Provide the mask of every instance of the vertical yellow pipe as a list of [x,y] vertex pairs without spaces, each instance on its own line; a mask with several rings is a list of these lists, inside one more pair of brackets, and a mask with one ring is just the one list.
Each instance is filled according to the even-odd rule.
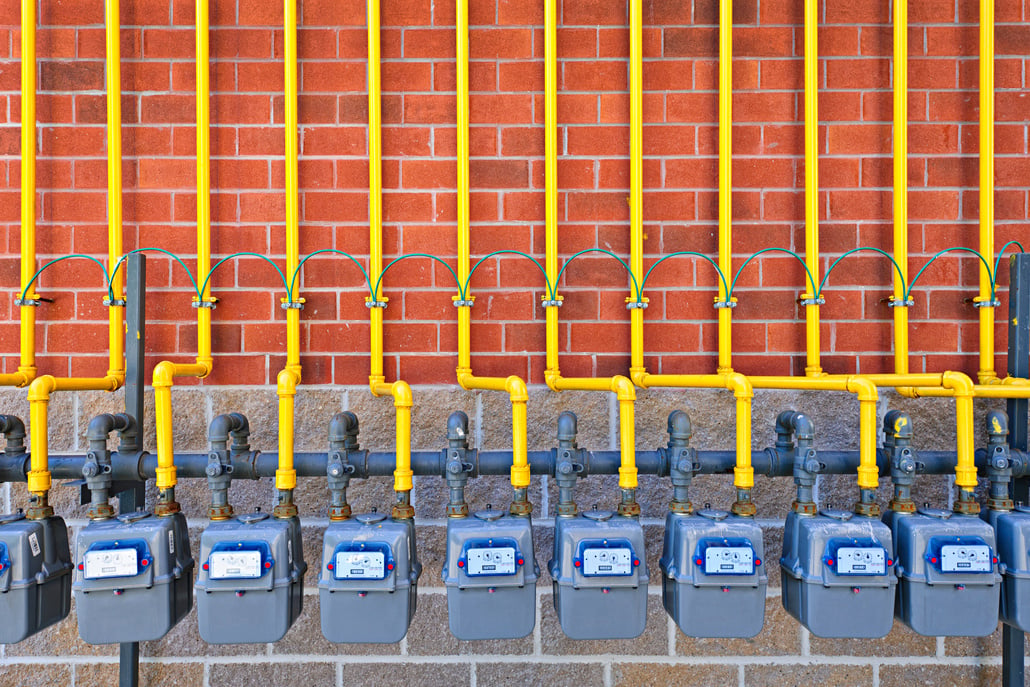
[[[393,396],[396,415],[396,465],[394,473],[394,490],[403,501],[394,506],[393,518],[413,518],[413,512],[407,499],[412,487],[412,473],[410,465],[411,438],[410,429],[412,398],[410,387],[406,382],[399,380],[391,384],[385,382],[383,366],[383,307],[388,300],[377,287],[376,292],[367,299],[370,306],[370,389],[373,395],[389,395]],[[382,273],[382,229],[381,120],[380,13],[379,0],[367,0],[368,84],[369,117],[368,138],[369,160],[369,210],[370,250],[368,271],[371,284],[375,287]]]
[[[629,90],[630,96],[630,260],[630,270],[637,285],[641,284],[643,276],[643,178],[642,145],[643,123],[642,46],[642,10],[639,3],[630,2]],[[631,330],[631,357],[630,376],[634,379],[645,371],[643,357],[643,332],[644,310],[639,306],[630,308]],[[632,306],[643,294],[633,293],[626,301]]]
[[[544,37],[545,61],[545,270],[552,287],[557,290],[558,285],[554,282],[558,273],[557,246],[557,223],[558,219],[557,196],[557,164],[558,148],[557,103],[557,0],[545,0],[545,32]],[[560,375],[558,357],[558,307],[545,307],[547,348],[545,378],[550,388],[556,391],[555,380]],[[543,298],[550,299],[552,295],[548,294]]]
[[[805,174],[805,223],[806,231],[805,262],[817,288],[820,279],[818,230],[819,216],[818,145],[818,15],[819,0],[805,0],[804,54]],[[815,376],[822,374],[820,359],[820,333],[819,306],[814,302],[816,295],[813,291],[813,286],[808,284],[802,298],[807,301],[806,310],[806,350],[807,354],[806,375]]]
[[908,375],[909,369],[908,320],[909,313],[905,298],[908,270],[908,208],[907,159],[908,155],[907,134],[908,117],[907,108],[908,85],[907,72],[908,51],[907,36],[907,0],[895,0],[893,10],[893,79],[893,200],[894,256],[901,273],[893,273],[893,303],[895,351],[895,373]]
[[[156,471],[157,487],[166,500],[162,507],[173,513],[176,509],[170,490],[176,486],[177,480],[174,462],[171,391],[176,376],[190,376],[203,378],[211,373],[213,366],[211,335],[211,307],[205,306],[216,301],[211,297],[210,283],[206,283],[197,305],[197,356],[194,364],[180,364],[162,360],[153,371],[153,383],[155,402],[155,421],[158,464]],[[196,0],[195,11],[196,136],[197,212],[196,248],[197,252],[197,283],[205,283],[210,272],[211,237],[210,230],[210,76],[209,45],[209,15],[208,0]]]
[[[980,110],[979,133],[979,160],[980,182],[979,197],[980,253],[988,263],[993,261],[994,249],[994,0],[980,0],[979,51],[979,102]],[[977,302],[979,306],[980,344],[978,380],[982,384],[988,384],[997,379],[994,362],[994,327],[995,317],[989,272],[982,262],[979,267],[979,295]]]
[[[22,0],[21,7],[21,176],[20,267],[20,292],[25,292],[35,272],[36,256],[35,242],[36,232],[35,197],[36,193],[36,36],[36,0]],[[20,362],[16,373],[0,375],[0,385],[24,386],[30,383],[36,376],[35,353],[35,305],[21,305],[19,309],[20,317]],[[24,296],[29,301],[39,300],[34,290]]]
[[[512,506],[512,513],[527,513],[524,490],[530,485],[530,469],[528,463],[527,388],[524,380],[514,375],[507,378],[476,377],[471,372],[471,304],[474,298],[466,287],[465,303],[458,303],[459,359],[456,375],[461,388],[507,391],[512,405],[512,432],[513,462],[511,470],[512,487],[517,490],[516,501]],[[470,214],[469,201],[470,185],[469,162],[470,155],[469,138],[469,28],[467,0],[456,0],[457,144],[457,215],[458,247],[457,276],[460,284],[467,284],[470,271]]]
[[[367,0],[368,64],[367,70],[369,123],[368,128],[369,172],[369,209],[370,253],[368,269],[370,280],[374,288],[382,272],[382,243],[381,96],[380,35],[379,0]],[[370,310],[371,338],[371,359],[370,384],[375,395],[377,386],[385,381],[383,369],[383,342],[382,309],[373,306]],[[377,289],[371,300],[387,302]]]
[[[120,64],[120,25],[119,0],[107,0],[105,23],[107,90],[106,98],[107,114],[108,202],[108,265],[111,270],[122,255],[122,158]],[[109,308],[109,366],[108,375],[124,379],[124,306],[112,304]],[[124,273],[120,269],[112,279],[111,290],[115,301],[124,301]]]
[[[195,38],[196,108],[196,126],[197,148],[196,152],[197,196],[197,281],[206,284],[200,298],[201,304],[211,301],[210,284],[207,279],[210,269],[211,242],[210,237],[211,212],[210,207],[210,73],[209,46],[209,15],[208,0],[196,0]],[[198,329],[197,362],[210,369],[213,365],[211,342],[211,307],[197,307]]]
[[[297,41],[297,1],[284,0],[284,4],[285,142],[286,273],[290,279],[297,270],[299,259],[298,134],[297,123],[298,89]],[[279,462],[276,474],[276,488],[281,492],[291,491],[297,485],[293,459],[294,445],[294,398],[301,379],[301,369],[299,356],[300,310],[292,305],[302,300],[295,294],[288,294],[293,303],[286,303],[287,327],[287,364],[277,378],[277,391],[279,398]],[[287,505],[284,515],[294,515],[296,510],[292,503]]]
[[[723,0],[720,4],[719,108],[719,211],[718,215],[719,229],[719,267],[727,280],[731,278],[732,270],[732,50],[733,9],[731,0]],[[732,373],[732,308],[721,306],[718,310],[718,374]],[[719,280],[718,302],[725,304],[729,295],[723,281]]]

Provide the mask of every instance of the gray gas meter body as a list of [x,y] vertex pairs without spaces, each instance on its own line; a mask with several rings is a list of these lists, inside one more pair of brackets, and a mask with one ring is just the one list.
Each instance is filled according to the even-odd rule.
[[299,518],[273,518],[259,512],[241,516],[235,519],[213,522],[204,532],[201,539],[200,566],[196,585],[199,633],[207,643],[266,643],[280,640],[302,611],[303,579],[308,565],[304,562]]
[[121,643],[160,639],[192,609],[194,560],[191,555],[187,523],[181,512],[160,518],[141,511],[103,520],[93,520],[76,537],[73,591],[75,596],[80,638],[91,644]]
[[614,515],[609,511],[589,511],[576,517],[556,517],[554,555],[548,566],[553,582],[555,607],[563,632],[572,639],[608,639],[637,637],[643,632],[646,622],[648,571],[644,557],[645,545],[642,527],[638,518]]
[[0,517],[0,619],[0,644],[16,643],[66,617],[70,608],[72,566],[66,526],[62,518],[54,516],[31,521],[19,513]]
[[1001,620],[1026,632],[1030,630],[1030,507],[1018,504],[1013,511],[989,510],[984,513],[984,517],[994,528],[997,540],[997,554],[999,561],[999,569],[1002,576],[1001,603]]
[[442,574],[447,589],[449,624],[452,634],[461,640],[508,639],[523,637],[532,632],[536,622],[536,582],[540,571],[535,561],[530,517],[510,517],[497,509],[476,512],[474,517],[449,518],[447,525],[447,552]]
[[666,610],[685,634],[696,637],[751,637],[757,635],[763,626],[767,583],[761,527],[752,519],[706,508],[695,515],[672,513],[667,515],[663,553],[661,560],[663,600]]
[[984,636],[992,634],[997,627],[1001,578],[998,571],[994,529],[978,517],[941,509],[924,508],[913,514],[887,512],[884,520],[892,524],[895,539],[899,585],[896,616],[920,634],[931,636]]
[[893,626],[896,585],[891,530],[879,520],[840,510],[822,510],[816,516],[789,512],[785,525],[783,553],[780,563],[782,575],[782,600],[784,608],[817,636],[833,638],[875,638],[887,635]]
[[341,643],[394,643],[404,638],[416,609],[417,585],[421,570],[416,554],[414,520],[390,520],[384,514],[368,513],[344,521],[332,522],[325,531],[319,586],[322,633],[329,641]]

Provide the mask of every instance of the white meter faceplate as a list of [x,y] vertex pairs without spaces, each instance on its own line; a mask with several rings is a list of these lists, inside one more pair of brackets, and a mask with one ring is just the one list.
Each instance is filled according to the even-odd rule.
[[516,552],[514,547],[486,547],[482,548],[468,548],[467,553],[467,572],[468,576],[487,575],[511,575],[516,573]]
[[99,579],[117,577],[135,576],[139,573],[138,554],[136,548],[126,548],[122,549],[110,549],[85,552],[83,559],[83,574],[86,579]]
[[211,552],[209,560],[209,576],[212,580],[227,579],[250,579],[262,577],[262,568],[261,551],[226,551],[218,552]]
[[871,547],[839,547],[836,554],[837,558],[836,570],[837,574],[848,575],[885,575],[887,571],[886,558],[886,553],[884,549]]
[[707,546],[705,550],[704,570],[705,574],[754,574],[754,550],[749,546]]
[[583,553],[583,574],[587,576],[594,576],[617,575],[627,576],[633,574],[633,555],[631,550],[627,548],[584,548]]
[[333,571],[336,580],[379,580],[386,578],[386,558],[382,552],[374,551],[337,551],[335,557]]
[[992,572],[992,554],[989,546],[973,544],[951,544],[941,546],[941,572]]

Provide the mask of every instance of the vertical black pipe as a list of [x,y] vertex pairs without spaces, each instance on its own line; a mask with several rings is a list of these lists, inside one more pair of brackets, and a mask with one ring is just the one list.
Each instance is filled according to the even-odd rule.
[[[1010,264],[1009,314],[1008,337],[1008,374],[1015,377],[1024,378],[1030,377],[1030,254],[1020,253],[1012,256]],[[1024,632],[1006,623],[1003,626],[1003,687],[1022,687],[1024,683]],[[1024,399],[1008,399],[1007,410],[1010,422],[1009,431],[1010,448],[1026,450],[1028,446],[1028,401]],[[1030,479],[1023,477],[1013,480],[1011,494],[1014,501],[1027,503],[1030,490]]]
[[[128,256],[126,279],[126,337],[125,354],[126,374],[124,387],[125,411],[137,420],[137,449],[142,450],[144,419],[144,393],[145,315],[145,256],[141,253],[135,253]],[[120,643],[119,664],[119,687],[137,687],[139,683],[139,642]],[[141,482],[117,494],[121,513],[134,512],[137,508],[145,505],[144,483]]]

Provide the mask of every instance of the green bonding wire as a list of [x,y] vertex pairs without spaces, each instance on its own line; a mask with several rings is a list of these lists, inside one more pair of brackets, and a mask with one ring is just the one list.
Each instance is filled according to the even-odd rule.
[[162,253],[170,257],[183,267],[197,295],[198,300],[202,299],[202,294],[198,289],[196,281],[192,273],[189,268],[179,256],[165,249],[156,247],[145,247],[131,250],[119,258],[110,276],[112,282],[122,265],[131,254],[140,254],[152,251]]
[[1003,245],[996,258],[994,265],[994,274],[997,275],[1001,259],[1005,251],[1012,245],[1018,246],[1020,253],[1025,253],[1025,249],[1019,241],[1015,240],[1011,240]]
[[795,252],[788,249],[777,247],[769,247],[761,250],[751,255],[741,266],[736,272],[727,295],[728,302],[736,286],[737,280],[746,266],[759,256],[765,253],[773,252],[784,253],[793,257],[802,265],[808,278],[812,293],[815,298],[819,297],[812,275],[805,261]]
[[203,293],[207,288],[208,283],[215,270],[224,263],[232,259],[240,257],[255,257],[265,261],[275,269],[283,284],[289,302],[293,301],[291,290],[282,271],[272,260],[263,255],[251,252],[239,252],[227,256],[218,261],[211,269],[205,278],[198,292]]
[[637,294],[637,301],[641,301],[641,290],[629,265],[614,253],[605,249],[595,248],[581,250],[568,258],[556,277],[555,284],[555,289],[557,288],[557,284],[560,283],[562,276],[573,260],[585,254],[595,252],[605,254],[615,259],[625,268],[633,283],[634,289]]
[[992,301],[996,299],[995,288],[995,275],[992,271],[990,265],[984,257],[977,251],[966,247],[958,246],[944,249],[936,253],[923,266],[917,273],[908,286],[905,296],[906,301],[917,281],[923,273],[936,259],[949,252],[964,252],[972,254],[976,256],[984,266],[988,272],[991,290],[991,297]]
[[378,300],[381,283],[383,278],[388,270],[395,264],[405,259],[416,257],[422,257],[431,259],[443,265],[451,275],[455,282],[457,288],[461,293],[461,287],[456,273],[445,261],[438,257],[430,254],[422,253],[411,253],[402,255],[394,259],[384,267],[376,282],[372,291],[372,296],[374,300]]
[[[845,258],[856,253],[866,251],[871,251],[887,257],[893,266],[902,282],[904,282],[902,271],[900,267],[893,257],[885,251],[878,248],[865,246],[849,250],[834,260],[827,270],[820,283],[818,291],[814,297],[819,298],[833,269]],[[903,287],[903,300],[908,301],[908,291]]]
[[467,300],[467,295],[472,276],[483,262],[492,257],[504,254],[515,254],[529,259],[534,265],[538,267],[544,278],[549,298],[554,301],[556,298],[554,286],[550,283],[545,270],[536,259],[524,252],[510,249],[493,251],[477,261],[470,271],[464,285],[459,287],[459,295],[462,300]]
[[371,296],[375,299],[375,294],[371,285],[368,274],[359,261],[354,256],[344,251],[330,248],[328,249],[320,249],[306,256],[300,260],[296,269],[291,277],[288,292],[291,301],[293,300],[292,295],[301,269],[308,260],[316,255],[330,253],[344,256],[351,260],[358,268],[363,276]]
[[53,265],[62,261],[75,258],[81,258],[89,260],[97,264],[103,272],[106,283],[105,287],[107,291],[109,300],[114,302],[114,295],[111,286],[111,278],[108,274],[107,270],[103,263],[95,257],[83,254],[70,254],[52,260],[43,265],[40,269],[36,271],[26,286],[21,295],[21,301],[25,300],[28,292],[32,286],[44,270]]
[[640,291],[638,295],[638,302],[642,302],[642,294],[648,279],[653,270],[667,259],[679,256],[692,256],[702,258],[712,265],[718,274],[720,280],[725,293],[729,294],[730,290],[727,285],[725,276],[716,262],[711,258],[701,253],[690,251],[678,251],[662,257],[650,266],[643,278],[640,287]]

